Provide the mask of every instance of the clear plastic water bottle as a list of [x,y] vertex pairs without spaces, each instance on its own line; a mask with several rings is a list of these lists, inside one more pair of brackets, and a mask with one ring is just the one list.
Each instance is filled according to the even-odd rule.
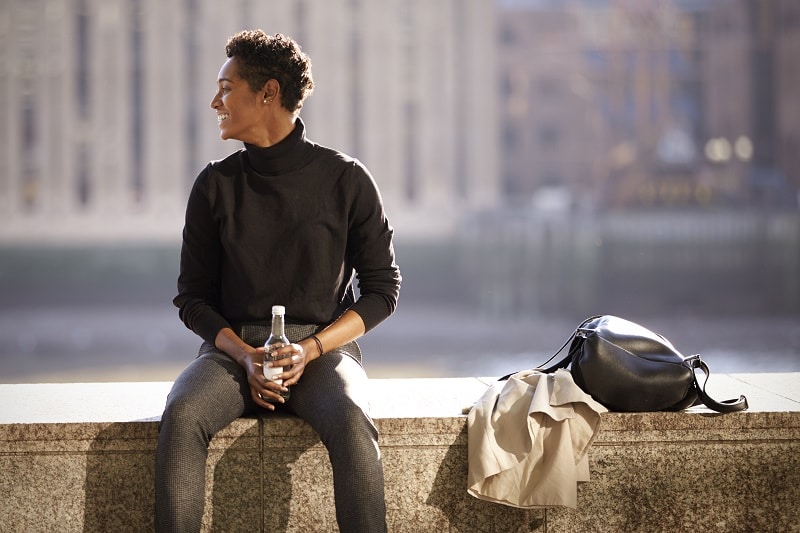
[[[278,384],[282,384],[282,379],[274,379],[274,377],[284,371],[284,367],[268,367],[267,362],[278,360],[286,356],[280,355],[275,355],[276,350],[291,343],[285,334],[284,328],[285,306],[276,305],[272,307],[272,321],[271,332],[265,343],[265,357],[263,371],[266,378]],[[290,398],[290,391],[280,392],[280,395],[285,399]]]

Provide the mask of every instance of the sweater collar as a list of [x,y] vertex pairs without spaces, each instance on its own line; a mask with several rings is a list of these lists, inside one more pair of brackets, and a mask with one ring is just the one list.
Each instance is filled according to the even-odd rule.
[[273,175],[292,170],[302,166],[310,153],[311,143],[306,141],[304,124],[299,117],[295,121],[295,127],[288,136],[276,144],[265,148],[245,143],[246,158],[250,167],[258,173],[264,175]]

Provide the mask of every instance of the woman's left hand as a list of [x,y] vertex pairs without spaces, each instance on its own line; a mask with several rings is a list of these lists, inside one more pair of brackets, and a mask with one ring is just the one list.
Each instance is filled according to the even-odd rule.
[[278,380],[282,380],[284,386],[289,387],[297,383],[304,372],[307,361],[307,355],[306,350],[299,344],[293,343],[277,349],[275,353],[282,358],[264,364],[270,367],[283,367],[283,372],[274,376],[273,379]]

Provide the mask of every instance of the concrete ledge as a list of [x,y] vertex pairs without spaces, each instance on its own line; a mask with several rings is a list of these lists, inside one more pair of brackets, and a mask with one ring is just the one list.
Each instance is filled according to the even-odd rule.
[[[748,412],[720,416],[702,408],[677,413],[605,414],[602,429],[590,452],[591,481],[579,487],[578,509],[520,510],[478,500],[466,494],[467,454],[466,418],[461,412],[479,398],[492,378],[373,380],[373,415],[380,431],[386,481],[389,526],[391,532],[462,531],[532,532],[625,531],[800,531],[800,385],[800,374],[713,375],[708,387],[713,397],[726,398],[746,393],[751,406]],[[158,421],[170,383],[115,383],[0,385],[0,531],[152,531],[154,455]],[[314,432],[296,417],[266,415],[260,418],[240,419],[213,438],[208,458],[206,531],[336,531],[331,476],[327,454]]]

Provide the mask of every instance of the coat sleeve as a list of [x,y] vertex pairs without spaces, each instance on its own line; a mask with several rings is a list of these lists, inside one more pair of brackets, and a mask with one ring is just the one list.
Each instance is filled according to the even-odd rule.
[[208,189],[211,170],[210,164],[200,174],[192,187],[187,204],[180,259],[180,270],[177,284],[178,292],[172,303],[179,309],[179,316],[185,325],[205,340],[213,343],[218,332],[225,327],[229,327],[229,322],[219,313],[219,277],[221,246],[218,229],[212,215],[212,199]]
[[348,241],[348,253],[357,277],[360,297],[351,308],[360,315],[368,331],[390,316],[396,309],[402,277],[395,261],[393,241],[393,230],[386,216],[382,199],[376,183],[367,169],[356,160],[353,167],[354,177],[354,193],[349,214]]

